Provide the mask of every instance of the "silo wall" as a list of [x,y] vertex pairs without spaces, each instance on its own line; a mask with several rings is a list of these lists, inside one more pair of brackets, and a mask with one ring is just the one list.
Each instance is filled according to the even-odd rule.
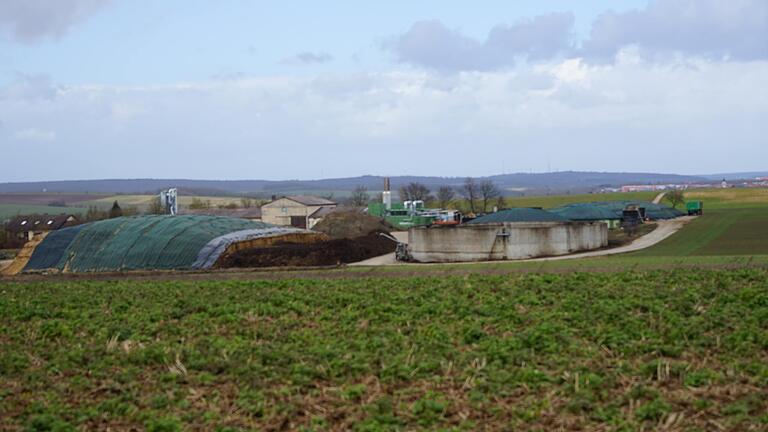
[[525,259],[546,256],[553,256],[597,249],[608,246],[608,233],[607,224],[600,222],[506,222],[492,224],[464,225],[453,227],[423,227],[409,229],[409,251],[414,260],[420,262],[453,262]]

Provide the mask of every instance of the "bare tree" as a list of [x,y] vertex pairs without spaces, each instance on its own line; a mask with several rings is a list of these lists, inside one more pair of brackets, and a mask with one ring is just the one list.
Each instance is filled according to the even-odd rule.
[[438,190],[436,196],[438,203],[439,208],[447,208],[451,203],[455,196],[455,190],[449,186],[441,186]]
[[681,189],[676,189],[671,191],[670,191],[665,194],[665,200],[669,201],[674,209],[679,204],[684,204],[685,200],[684,193]]
[[497,210],[502,210],[506,208],[506,203],[504,197],[500,195],[497,199],[496,204]]
[[161,203],[160,197],[155,195],[150,201],[147,211],[148,214],[153,214],[157,215],[165,213],[165,210]]
[[195,197],[194,197],[189,205],[189,209],[206,209],[206,210],[211,208],[211,204],[210,200],[203,200],[199,198]]
[[253,201],[251,198],[247,197],[242,197],[240,198],[241,206],[244,208],[251,208],[253,205]]
[[370,199],[367,187],[358,184],[352,192],[349,201],[350,205],[357,207],[361,207],[367,205]]
[[469,177],[465,179],[465,182],[460,190],[460,194],[468,201],[469,206],[472,213],[476,213],[476,201],[479,195],[479,188],[477,184],[473,178]]
[[398,190],[398,192],[401,202],[409,201],[410,199],[409,192],[406,186],[401,186]]
[[413,201],[418,200],[427,201],[431,199],[430,190],[428,187],[420,183],[412,182],[405,186],[402,186],[399,190],[400,197],[402,201]]
[[487,209],[489,202],[500,197],[501,196],[501,192],[495,184],[489,180],[481,182],[479,189],[482,201],[482,211],[487,213]]
[[85,221],[96,221],[100,220],[107,219],[109,215],[109,212],[105,210],[102,210],[95,206],[89,206],[84,218]]
[[113,205],[110,210],[109,213],[109,217],[110,219],[119,217],[123,216],[123,212],[117,201],[114,201]]

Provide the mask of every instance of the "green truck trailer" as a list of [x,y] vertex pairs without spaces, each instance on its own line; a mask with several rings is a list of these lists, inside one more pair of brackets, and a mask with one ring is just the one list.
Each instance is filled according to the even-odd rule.
[[702,215],[703,213],[703,202],[701,201],[690,201],[686,202],[686,207],[688,215]]

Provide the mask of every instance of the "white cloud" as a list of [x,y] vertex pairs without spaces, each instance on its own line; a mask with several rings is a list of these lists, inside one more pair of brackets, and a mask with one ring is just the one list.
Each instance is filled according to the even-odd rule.
[[38,75],[30,75],[17,73],[16,79],[4,88],[0,88],[0,100],[5,99],[15,99],[31,101],[40,100],[49,100],[54,98],[59,90],[52,84],[50,77],[44,74]]
[[602,14],[593,22],[590,35],[583,41],[574,40],[574,15],[568,12],[543,15],[511,25],[499,24],[492,28],[485,40],[474,39],[435,20],[420,21],[385,47],[394,53],[398,62],[446,72],[497,70],[510,67],[523,60],[531,63],[571,57],[580,57],[590,62],[614,62],[617,56],[633,52],[635,56],[659,62],[675,62],[690,56],[721,60],[768,60],[768,0],[651,0],[645,8],[619,13],[608,11]]
[[13,136],[15,139],[23,141],[42,142],[51,142],[56,140],[56,133],[51,131],[35,129],[36,128],[30,128],[15,132]]
[[745,60],[768,59],[768,2],[762,0],[652,0],[645,9],[621,13],[607,12],[599,16],[593,24],[590,36],[584,43],[582,54],[587,57],[611,60],[623,47],[634,46],[647,58],[662,58],[681,53],[686,55],[703,56],[715,59],[732,59]]
[[[463,72],[449,75],[419,71],[301,77],[270,77],[165,85],[115,86],[72,86],[60,91],[54,99],[36,102],[8,98],[0,100],[0,114],[5,130],[17,130],[58,131],[53,136],[66,152],[38,155],[39,173],[57,178],[112,177],[282,178],[355,175],[365,173],[414,173],[474,175],[500,172],[503,160],[506,170],[543,170],[551,160],[552,168],[670,172],[758,170],[768,156],[764,138],[768,133],[768,62],[717,62],[699,58],[661,64],[626,54],[613,64],[592,64],[573,59],[492,72]],[[23,167],[8,167],[5,175],[29,178]],[[22,149],[9,148],[6,157],[23,156]],[[83,156],[101,163],[83,166]],[[667,155],[686,154],[684,161]],[[52,137],[28,132],[25,136]]]
[[450,29],[439,21],[421,21],[414,24],[409,30],[387,46],[396,54],[398,61],[443,71],[470,70],[492,70],[512,66],[520,59],[538,60],[551,58],[569,50],[571,46],[571,36],[574,20],[574,14],[567,12],[543,15],[511,25],[500,24],[491,29],[485,41],[479,41],[463,35],[457,30]]
[[90,16],[112,1],[110,0],[3,0],[0,6],[0,31],[5,30],[11,33],[16,40],[23,42],[33,42],[46,37],[59,37],[63,35],[74,25]]
[[323,52],[316,53],[312,52],[302,52],[290,58],[283,60],[283,63],[288,64],[304,65],[315,64],[320,64],[329,62],[333,60],[333,56],[327,53]]

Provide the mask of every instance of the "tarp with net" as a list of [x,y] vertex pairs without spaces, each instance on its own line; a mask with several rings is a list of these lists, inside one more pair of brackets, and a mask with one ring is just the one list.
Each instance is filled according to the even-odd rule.
[[558,215],[570,220],[579,221],[595,221],[618,220],[622,217],[621,212],[618,213],[608,208],[602,206],[589,204],[580,204],[578,205],[572,205],[549,209],[550,212]]
[[[264,236],[276,236],[297,231],[291,228],[282,228],[260,222],[232,218],[194,215],[178,216],[155,216],[121,217],[54,231],[37,247],[24,271],[54,270],[75,272],[137,270],[144,269],[191,269],[201,258],[201,253],[206,249],[203,261],[206,265],[215,261],[222,249],[216,247],[205,249],[212,240],[216,246],[222,243],[216,240],[229,233],[247,231],[252,236],[260,232]],[[197,268],[206,268],[198,263]]]
[[467,223],[472,224],[503,223],[506,222],[566,222],[568,219],[544,210],[535,208],[512,208],[485,215],[477,218]]
[[[680,211],[664,205],[645,201],[607,201],[605,202],[575,203],[552,209],[550,211],[572,220],[600,220],[621,219],[623,210],[631,205],[645,208],[646,216],[651,219],[658,220],[672,219],[685,215]],[[607,217],[609,213],[614,217]]]

